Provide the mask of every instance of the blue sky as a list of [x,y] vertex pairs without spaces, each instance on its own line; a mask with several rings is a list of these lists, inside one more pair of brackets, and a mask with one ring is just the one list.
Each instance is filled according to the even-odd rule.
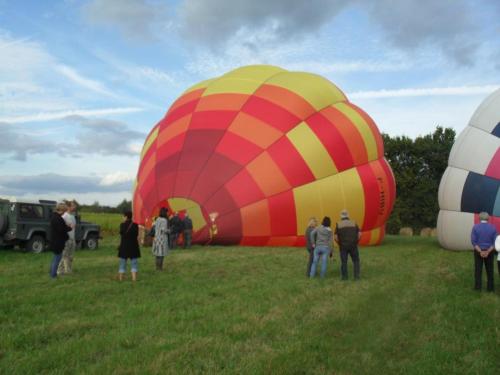
[[325,76],[340,87],[352,101],[370,114],[382,132],[413,137],[431,132],[438,125],[454,128],[458,133],[466,126],[475,109],[486,96],[500,86],[500,2],[491,0],[378,0],[252,0],[186,0],[172,1],[118,0],[14,1],[0,0],[0,195],[24,198],[73,198],[86,203],[98,202],[113,205],[131,197],[131,185],[139,163],[139,152],[146,134],[164,115],[173,100],[192,84],[221,74],[238,66],[256,63],[274,64],[287,69],[313,72]]

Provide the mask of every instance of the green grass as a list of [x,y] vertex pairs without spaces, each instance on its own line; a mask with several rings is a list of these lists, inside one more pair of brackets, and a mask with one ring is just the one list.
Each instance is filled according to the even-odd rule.
[[119,226],[122,221],[123,215],[115,213],[101,213],[81,212],[81,219],[85,221],[91,222],[97,224],[101,226],[101,235],[113,235],[119,233]]
[[[117,268],[116,238],[105,238],[99,251],[77,251],[73,274],[55,281],[48,278],[48,270],[51,254],[35,254],[7,251],[0,251],[0,374],[7,374],[318,374],[498,374],[500,367],[500,294],[472,291],[472,254],[441,251],[434,239],[389,237],[382,247],[361,249],[362,281],[339,281],[339,258],[330,263],[326,280],[305,278],[306,250],[290,248],[198,247],[188,251],[173,251],[166,259],[166,271],[155,273],[149,247],[144,249],[140,264],[140,280],[134,284],[128,279],[120,283],[114,279]],[[496,287],[500,290],[497,276]]]

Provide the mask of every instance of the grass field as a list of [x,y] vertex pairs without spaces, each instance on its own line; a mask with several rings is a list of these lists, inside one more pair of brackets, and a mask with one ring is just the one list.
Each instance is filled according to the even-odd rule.
[[108,213],[101,213],[81,212],[81,219],[85,221],[91,222],[97,224],[101,226],[101,234],[105,236],[108,235],[114,235],[119,233],[119,226],[122,221],[122,214]]
[[497,293],[477,293],[472,290],[472,254],[441,251],[434,239],[389,237],[382,247],[361,249],[362,281],[339,281],[339,254],[329,265],[328,278],[310,280],[305,277],[305,249],[214,247],[172,251],[166,259],[166,271],[155,273],[150,248],[143,248],[138,283],[115,281],[117,239],[107,237],[97,251],[77,251],[73,274],[57,280],[49,280],[48,271],[51,254],[35,254],[0,250],[0,374],[9,374],[368,374],[499,374],[500,368],[500,283],[496,274]]

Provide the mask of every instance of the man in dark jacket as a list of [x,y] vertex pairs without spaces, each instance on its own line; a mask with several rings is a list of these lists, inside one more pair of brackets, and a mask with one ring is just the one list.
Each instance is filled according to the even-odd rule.
[[184,249],[189,248],[191,247],[191,243],[193,226],[192,221],[187,212],[183,221],[184,227]]
[[471,242],[473,246],[475,267],[475,290],[481,290],[482,278],[482,269],[484,264],[487,276],[487,291],[494,292],[494,262],[495,240],[497,235],[495,226],[488,222],[489,218],[489,214],[486,212],[481,212],[479,215],[480,223],[474,225],[471,234]]
[[347,263],[349,254],[352,260],[354,268],[354,277],[356,280],[360,278],[360,263],[358,247],[359,239],[361,235],[358,226],[354,221],[350,220],[348,212],[344,209],[341,213],[341,221],[337,223],[335,230],[335,241],[339,244],[341,261],[341,272],[342,280],[347,280],[348,278]]
[[180,217],[179,218],[177,211],[172,218],[171,221],[170,225],[171,231],[170,239],[171,241],[170,248],[173,249],[176,247],[178,239],[180,233],[182,233],[182,223]]
[[62,217],[67,208],[65,204],[59,203],[56,207],[55,212],[53,212],[51,217],[50,224],[51,235],[50,240],[50,245],[53,252],[54,256],[51,263],[50,275],[53,279],[57,277],[57,270],[60,262],[62,258],[62,254],[65,244],[69,237],[68,233],[72,228],[66,225],[65,221]]

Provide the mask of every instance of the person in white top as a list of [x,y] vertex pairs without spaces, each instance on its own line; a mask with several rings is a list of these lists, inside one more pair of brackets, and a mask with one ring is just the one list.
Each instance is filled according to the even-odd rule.
[[58,275],[62,275],[72,273],[72,265],[76,246],[75,237],[76,217],[75,219],[76,203],[73,201],[67,203],[67,210],[62,216],[63,220],[65,221],[66,225],[72,228],[68,233],[69,239],[65,242],[65,247],[62,254],[62,260],[59,265],[57,273]]

